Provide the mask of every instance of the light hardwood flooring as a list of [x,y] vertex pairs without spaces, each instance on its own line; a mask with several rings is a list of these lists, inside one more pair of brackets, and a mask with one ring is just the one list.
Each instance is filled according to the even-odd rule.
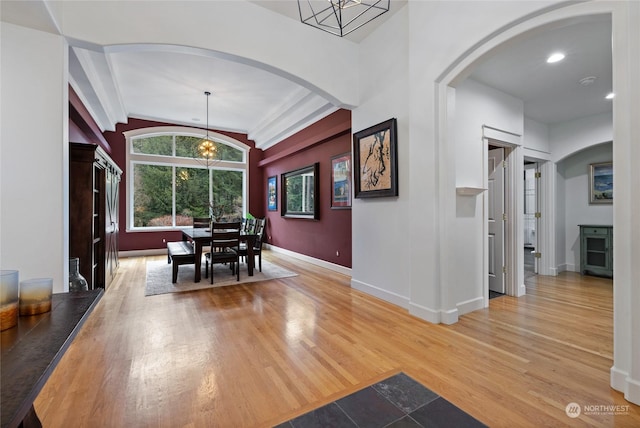
[[[490,308],[465,315],[454,325],[433,325],[409,315],[407,311],[350,288],[350,278],[304,262],[265,252],[266,259],[299,273],[297,277],[177,294],[144,297],[146,260],[157,260],[165,256],[121,259],[118,275],[68,350],[34,404],[45,427],[263,427],[275,425],[402,371],[491,427],[557,427],[561,426],[640,427],[640,408],[625,401],[622,395],[609,387],[609,370],[612,365],[612,281],[565,272],[557,277],[532,277],[525,298],[503,297],[490,300]],[[564,412],[570,402],[591,406],[629,406],[616,416],[603,411],[573,419]]]

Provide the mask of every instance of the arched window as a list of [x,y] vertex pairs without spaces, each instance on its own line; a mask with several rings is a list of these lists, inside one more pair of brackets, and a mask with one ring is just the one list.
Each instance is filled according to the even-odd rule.
[[127,148],[127,231],[170,229],[191,226],[194,217],[212,217],[218,221],[243,217],[246,211],[248,160],[249,146],[222,134],[209,132],[209,138],[215,145],[216,155],[214,160],[201,158],[197,148],[205,136],[202,130],[182,127],[157,127],[125,132]]

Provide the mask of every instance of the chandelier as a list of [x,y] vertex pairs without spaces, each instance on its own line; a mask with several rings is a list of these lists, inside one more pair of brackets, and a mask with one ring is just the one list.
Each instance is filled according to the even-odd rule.
[[219,161],[218,156],[218,152],[216,143],[209,138],[209,96],[212,94],[208,91],[203,92],[207,96],[206,111],[206,137],[198,143],[197,150],[197,159],[208,168],[212,166]]
[[299,9],[301,22],[337,36],[342,37],[347,35],[388,11],[390,6],[390,0],[298,0]]

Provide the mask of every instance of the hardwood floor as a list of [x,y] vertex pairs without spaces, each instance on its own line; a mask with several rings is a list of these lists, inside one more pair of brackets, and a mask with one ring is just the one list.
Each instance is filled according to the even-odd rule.
[[[558,277],[531,277],[526,296],[518,299],[505,296],[490,300],[490,308],[468,314],[451,326],[429,324],[388,303],[349,288],[350,278],[310,264],[264,251],[264,258],[300,273],[297,277],[177,294],[144,297],[146,262],[167,256],[122,259],[118,275],[70,347],[34,404],[45,427],[270,427],[402,371],[491,427],[640,426],[640,408],[625,401],[622,395],[609,387],[609,370],[612,365],[612,281],[565,272]],[[582,414],[576,419],[569,418],[564,410],[571,401],[582,405]],[[621,405],[622,414],[613,416],[598,406]]]

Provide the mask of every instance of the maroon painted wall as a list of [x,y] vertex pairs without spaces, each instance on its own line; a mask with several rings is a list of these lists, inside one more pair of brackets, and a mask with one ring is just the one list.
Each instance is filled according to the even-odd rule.
[[[331,157],[351,151],[351,112],[346,110],[340,110],[264,151],[255,148],[255,143],[244,134],[213,130],[238,140],[250,146],[249,157],[249,212],[256,217],[268,217],[266,242],[285,249],[350,268],[352,262],[351,239],[351,209],[334,210],[330,209],[331,195]],[[158,126],[175,126],[171,124],[130,118],[127,124],[118,124],[115,131],[102,133],[74,91],[70,87],[70,116],[69,125],[70,141],[75,142],[99,144],[123,171],[120,187],[120,219],[119,250],[124,251],[166,248],[165,241],[181,240],[180,231],[150,232],[126,232],[126,208],[127,188],[125,131]],[[278,176],[278,191],[280,191],[280,174],[316,163],[320,163],[319,184],[319,220],[312,220],[284,218],[280,216],[280,200],[277,212],[267,212],[266,187],[267,177]]]
[[[137,119],[129,119],[128,124],[118,124],[115,131],[103,133],[112,150],[111,157],[123,171],[120,187],[119,211],[120,221],[119,250],[124,251],[166,248],[166,242],[171,241],[181,240],[181,231],[135,232],[126,232],[126,203],[128,195],[128,190],[126,168],[126,139],[122,132],[160,126],[177,126],[173,124]],[[249,151],[249,204],[248,208],[250,213],[257,217],[264,216],[263,191],[262,175],[251,172],[257,170],[258,163],[262,158],[263,151],[255,149],[255,143],[244,134],[222,131],[211,129],[213,131],[228,136],[244,143],[251,147]]]
[[[351,234],[351,209],[331,209],[331,157],[351,151],[351,111],[340,110],[290,137],[264,152],[264,158],[260,164],[265,187],[268,177],[277,176],[278,188],[278,211],[266,212],[267,221],[266,242],[285,249],[350,268],[352,263]],[[280,205],[281,187],[281,174],[310,165],[319,162],[319,198],[317,202],[320,208],[319,219],[315,220],[281,217]],[[266,194],[263,200],[266,208]]]

